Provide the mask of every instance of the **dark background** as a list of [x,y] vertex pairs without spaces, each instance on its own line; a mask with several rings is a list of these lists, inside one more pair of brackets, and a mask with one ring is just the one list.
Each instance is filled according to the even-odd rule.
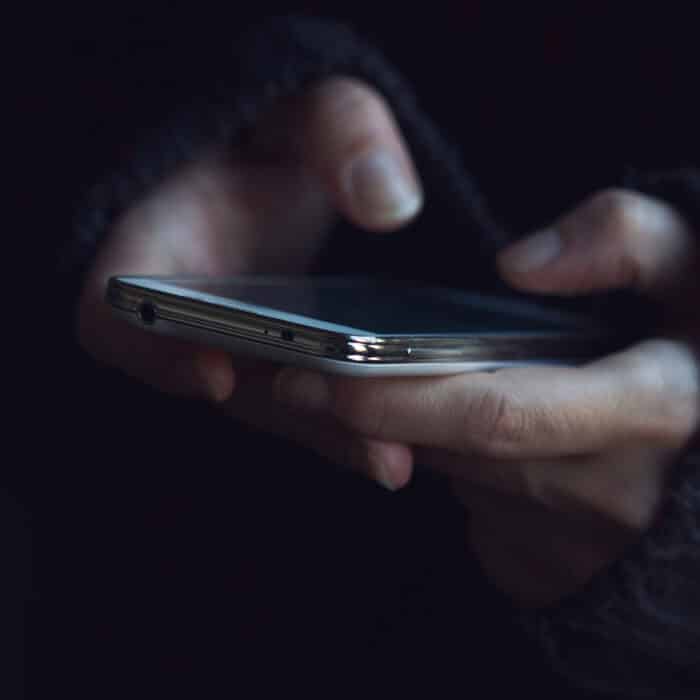
[[[374,677],[476,685],[488,677],[496,690],[504,684],[503,659],[517,685],[540,676],[535,655],[520,649],[507,611],[497,618],[498,598],[484,586],[465,587],[471,564],[456,563],[463,536],[462,514],[446,500],[441,484],[427,480],[422,487],[393,497],[348,476],[339,476],[292,447],[258,439],[195,406],[174,405],[110,372],[93,368],[72,341],[70,299],[54,271],[82,193],[160,122],[164,104],[209,65],[212,55],[259,14],[300,9],[350,20],[384,52],[416,88],[421,104],[456,145],[502,220],[519,233],[543,224],[593,190],[617,182],[627,165],[650,170],[696,162],[695,50],[690,17],[634,4],[578,2],[518,7],[505,3],[435,3],[415,9],[395,6],[381,14],[346,3],[281,4],[256,8],[161,2],[136,10],[124,5],[30,11],[15,24],[6,62],[10,118],[6,136],[9,211],[4,228],[11,294],[6,317],[20,332],[6,334],[9,398],[8,443],[0,487],[0,533],[9,593],[2,608],[9,645],[4,676],[12,684],[26,676],[28,697],[69,688],[73,697],[232,694],[247,680],[265,681],[332,670],[343,683]],[[478,646],[464,629],[481,628]]]

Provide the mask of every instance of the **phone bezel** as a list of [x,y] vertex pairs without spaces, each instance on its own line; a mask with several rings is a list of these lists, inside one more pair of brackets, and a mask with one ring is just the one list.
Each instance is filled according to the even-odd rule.
[[[157,330],[159,321],[190,328],[206,334],[211,341],[233,339],[260,344],[293,352],[347,363],[380,365],[469,362],[480,363],[505,363],[535,361],[574,362],[603,353],[612,342],[609,336],[585,323],[581,331],[558,331],[462,333],[427,335],[388,335],[369,332],[361,329],[333,330],[334,325],[309,318],[304,322],[285,320],[264,307],[248,303],[232,305],[230,299],[187,289],[187,281],[194,278],[168,278],[121,276],[110,278],[107,290],[107,300],[117,311],[131,316],[148,330]],[[572,316],[554,311],[547,318],[555,317],[571,322]],[[524,304],[525,309],[541,315],[543,310]],[[262,279],[283,284],[282,278],[256,278],[256,283]],[[153,318],[144,318],[144,308],[149,308]]]

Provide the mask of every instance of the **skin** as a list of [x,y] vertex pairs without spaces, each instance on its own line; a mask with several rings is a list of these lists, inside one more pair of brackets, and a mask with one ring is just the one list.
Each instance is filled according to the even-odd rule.
[[[178,274],[303,273],[313,261],[338,215],[380,235],[396,230],[417,214],[423,201],[418,176],[388,106],[378,94],[355,80],[339,78],[325,81],[300,98],[278,106],[263,120],[248,142],[234,153],[208,153],[166,182],[116,223],[87,277],[77,313],[78,338],[95,359],[174,395],[216,402],[229,416],[271,433],[288,437],[395,490],[409,482],[416,461],[445,473],[469,513],[469,542],[491,580],[523,605],[548,605],[580,588],[652,525],[660,509],[670,466],[692,438],[698,424],[698,370],[695,352],[696,324],[677,312],[692,291],[697,269],[694,237],[683,219],[666,204],[623,189],[600,192],[554,223],[551,229],[517,243],[500,255],[500,273],[513,287],[542,293],[579,294],[629,286],[668,306],[670,330],[622,352],[578,368],[526,368],[434,378],[356,379],[327,376],[232,358],[226,353],[148,334],[114,319],[102,300],[108,277],[119,274]],[[360,179],[365,158],[396,165],[383,181],[391,198],[377,199],[378,175],[370,182]]]
[[[103,299],[109,276],[121,274],[186,275],[279,274],[301,274],[312,264],[337,215],[347,217],[362,228],[383,235],[400,227],[417,214],[423,204],[420,183],[403,139],[384,99],[370,88],[354,80],[339,78],[324,81],[301,98],[281,104],[261,121],[259,127],[243,147],[232,153],[207,153],[157,188],[150,196],[127,212],[112,228],[88,274],[77,311],[77,333],[83,347],[98,361],[173,395],[217,402],[226,413],[262,430],[299,441],[327,458],[360,471],[381,482],[387,470],[410,468],[412,459],[409,447],[359,436],[321,415],[310,422],[308,416],[275,400],[274,377],[279,368],[230,357],[227,353],[145,333],[114,318]],[[366,200],[362,188],[351,185],[363,158],[382,153],[393,159],[409,200],[401,206]]]
[[[469,540],[487,574],[503,590],[523,605],[540,606],[550,604],[582,587],[652,525],[659,512],[670,467],[698,428],[698,368],[695,346],[696,324],[671,311],[686,307],[697,274],[695,239],[682,218],[664,203],[631,192],[618,190],[598,193],[545,231],[504,250],[500,260],[501,274],[515,287],[546,293],[575,294],[631,286],[667,304],[673,324],[666,337],[653,338],[579,368],[534,367],[433,378],[352,380],[287,369],[278,374],[277,387],[279,399],[311,413],[322,412],[367,437],[411,444],[414,459],[448,474],[458,498],[469,511]],[[395,484],[403,483],[408,477],[397,469]]]

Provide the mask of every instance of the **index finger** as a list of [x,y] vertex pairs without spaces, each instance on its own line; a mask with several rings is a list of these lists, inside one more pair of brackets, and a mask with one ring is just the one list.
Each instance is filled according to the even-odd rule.
[[348,426],[368,436],[425,447],[441,448],[461,453],[476,453],[500,459],[516,459],[585,454],[633,441],[668,447],[680,447],[692,435],[697,423],[698,372],[694,355],[684,344],[661,340],[644,342],[628,350],[583,367],[531,367],[436,378],[386,379],[356,379],[326,376],[286,369],[278,378],[277,391],[280,399],[329,412]]

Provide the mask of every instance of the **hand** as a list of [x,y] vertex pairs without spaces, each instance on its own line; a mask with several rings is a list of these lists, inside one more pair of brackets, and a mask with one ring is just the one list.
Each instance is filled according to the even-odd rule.
[[299,439],[332,459],[353,463],[376,474],[385,462],[401,465],[407,458],[407,448],[365,439],[338,429],[330,437],[321,418],[318,425],[301,424],[293,411],[283,410],[272,399],[271,367],[247,364],[225,353],[177,340],[149,334],[114,317],[103,299],[107,282],[111,275],[229,275],[253,273],[303,273],[313,263],[338,213],[370,231],[392,231],[416,216],[423,200],[415,169],[391,113],[382,98],[363,83],[339,77],[319,84],[300,98],[278,105],[259,125],[247,143],[230,153],[209,152],[157,188],[149,197],[132,208],[116,224],[101,249],[87,277],[78,308],[78,332],[81,343],[97,360],[172,394],[220,401],[229,413],[269,431]]
[[[691,438],[698,424],[698,364],[690,337],[697,328],[690,327],[685,338],[654,338],[579,368],[531,367],[437,378],[362,380],[333,377],[287,369],[278,376],[277,391],[282,401],[313,413],[322,412],[365,437],[412,445],[415,460],[449,474],[456,493],[469,510],[469,540],[485,571],[498,586],[523,604],[544,606],[582,587],[594,574],[620,556],[625,547],[651,525],[659,509],[670,464]],[[593,197],[548,230],[510,247],[500,258],[501,274],[517,288],[562,294],[630,286],[664,299],[672,306],[675,292],[697,277],[695,241],[682,218],[661,202],[626,191],[608,191]],[[406,481],[404,471],[396,475],[398,484]]]

